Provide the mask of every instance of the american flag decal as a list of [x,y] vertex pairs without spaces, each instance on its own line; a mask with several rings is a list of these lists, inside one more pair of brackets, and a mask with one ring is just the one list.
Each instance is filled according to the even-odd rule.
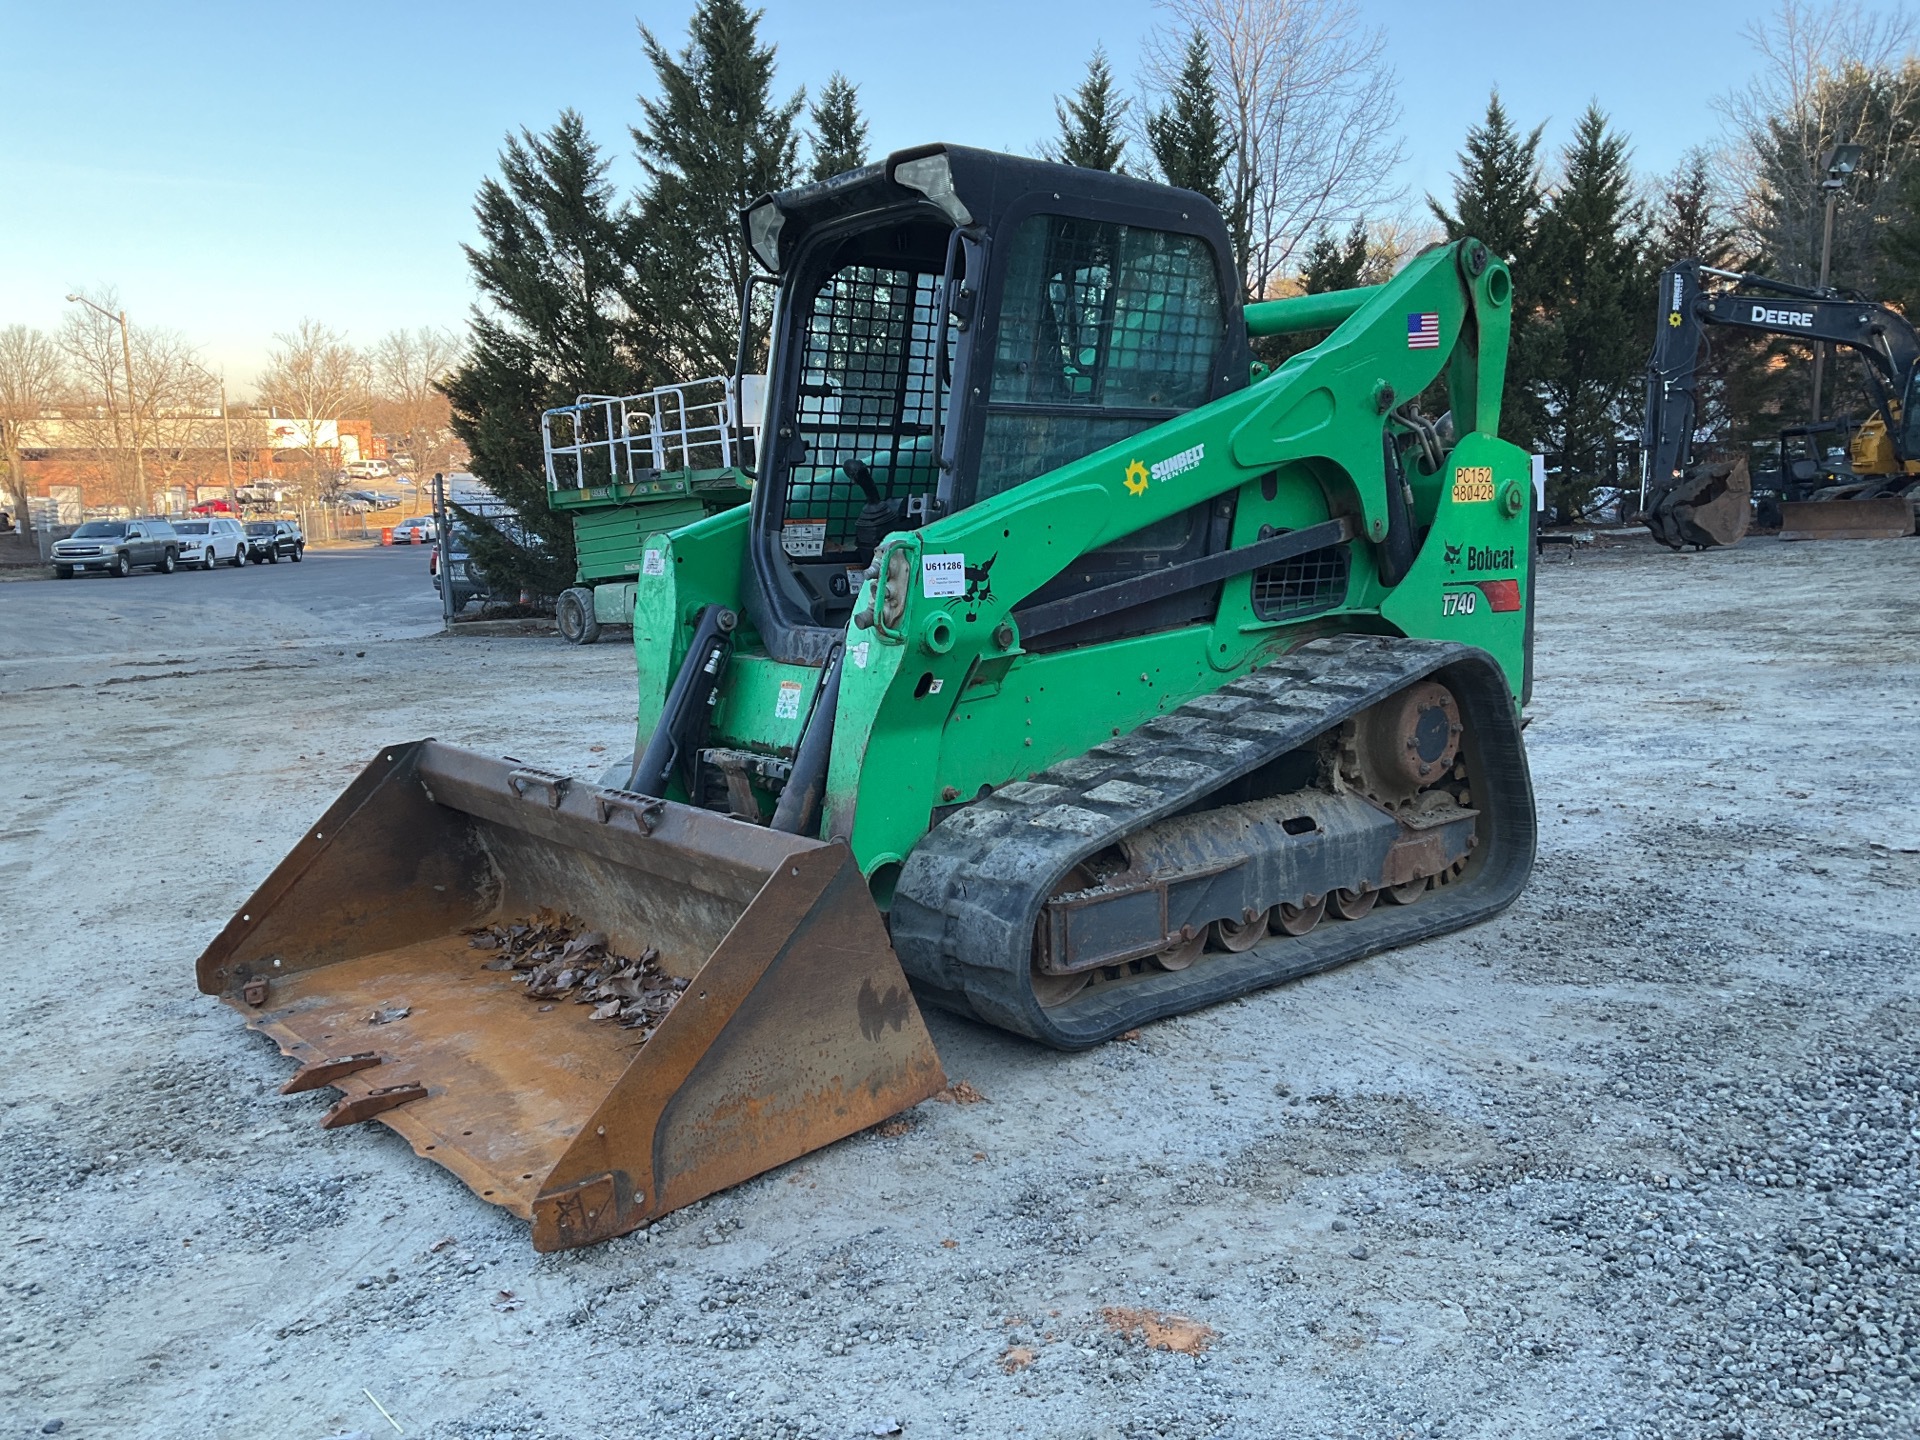
[[1439,348],[1439,317],[1437,312],[1410,313],[1407,318],[1407,344],[1409,349],[1430,349]]

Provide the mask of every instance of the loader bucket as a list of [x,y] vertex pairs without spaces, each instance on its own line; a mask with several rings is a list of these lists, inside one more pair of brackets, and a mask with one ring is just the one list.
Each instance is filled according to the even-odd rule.
[[1788,502],[1781,504],[1782,526],[1779,538],[1783,540],[1899,538],[1915,534],[1915,516],[1912,502],[1899,495],[1867,499]]
[[[323,1124],[378,1118],[484,1198],[532,1221],[534,1247],[544,1252],[602,1241],[876,1123],[932,1095],[944,1082],[939,1061],[865,883],[844,846],[780,833],[691,807],[606,789],[428,740],[383,750],[276,869],[197,961],[198,988],[231,1004],[302,1065],[287,1088],[333,1085],[344,1097]],[[545,912],[599,932],[606,952],[642,958],[677,999],[651,1029],[628,1028],[573,998],[533,999],[527,977],[475,945]]]

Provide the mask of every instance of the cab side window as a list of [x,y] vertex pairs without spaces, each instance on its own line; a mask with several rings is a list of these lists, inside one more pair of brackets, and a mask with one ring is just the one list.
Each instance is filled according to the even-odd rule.
[[1202,404],[1208,399],[1224,332],[1224,308],[1212,249],[1199,237],[1043,213],[1024,220],[1011,237],[974,498],[983,500]]

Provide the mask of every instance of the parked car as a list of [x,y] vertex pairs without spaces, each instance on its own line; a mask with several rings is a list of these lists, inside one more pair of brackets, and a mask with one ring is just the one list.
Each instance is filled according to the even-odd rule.
[[392,540],[395,545],[419,543],[431,543],[437,540],[437,530],[435,517],[427,515],[408,517],[392,527]]
[[360,501],[370,509],[396,508],[400,503],[397,497],[376,491],[357,489],[343,492],[343,499]]
[[52,555],[56,576],[61,579],[96,570],[123,578],[139,567],[150,567],[162,573],[173,573],[179,561],[181,542],[167,519],[153,517],[124,520],[89,520],[80,525],[70,537],[54,542]]
[[202,519],[186,519],[174,523],[173,528],[181,538],[180,564],[211,570],[220,561],[240,568],[248,561],[248,535],[237,520],[223,516],[210,516]]
[[237,513],[235,505],[231,501],[219,498],[201,502],[191,507],[188,513],[194,516],[231,515]]
[[303,534],[294,522],[282,520],[248,522],[245,528],[248,536],[248,559],[254,563],[276,563],[283,557],[299,563],[303,558],[305,543]]
[[[451,575],[453,607],[458,612],[474,599],[498,601],[517,597],[518,589],[509,590],[490,581],[468,552],[468,538],[463,526],[450,525],[450,540],[444,547],[437,542],[430,553],[429,568],[436,592],[440,592],[443,574]],[[497,520],[493,522],[518,537],[524,534],[509,520]]]
[[346,462],[344,469],[346,477],[351,480],[383,479],[392,473],[392,467],[386,459],[365,459]]

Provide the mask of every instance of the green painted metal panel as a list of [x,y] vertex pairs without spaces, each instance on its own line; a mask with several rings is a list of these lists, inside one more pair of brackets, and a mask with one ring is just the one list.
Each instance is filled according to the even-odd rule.
[[821,672],[813,667],[783,663],[737,647],[728,667],[724,691],[714,710],[712,732],[715,744],[750,749],[791,759],[817,692]]
[[577,581],[582,584],[633,578],[639,574],[643,544],[648,534],[674,529],[704,518],[707,509],[695,499],[651,505],[629,505],[573,512],[573,525],[577,558]]
[[676,669],[691,642],[694,620],[707,603],[740,610],[740,577],[749,517],[748,507],[736,506],[673,531],[647,537],[634,602],[634,641],[637,681],[636,718],[636,753],[644,749],[656,725]]

